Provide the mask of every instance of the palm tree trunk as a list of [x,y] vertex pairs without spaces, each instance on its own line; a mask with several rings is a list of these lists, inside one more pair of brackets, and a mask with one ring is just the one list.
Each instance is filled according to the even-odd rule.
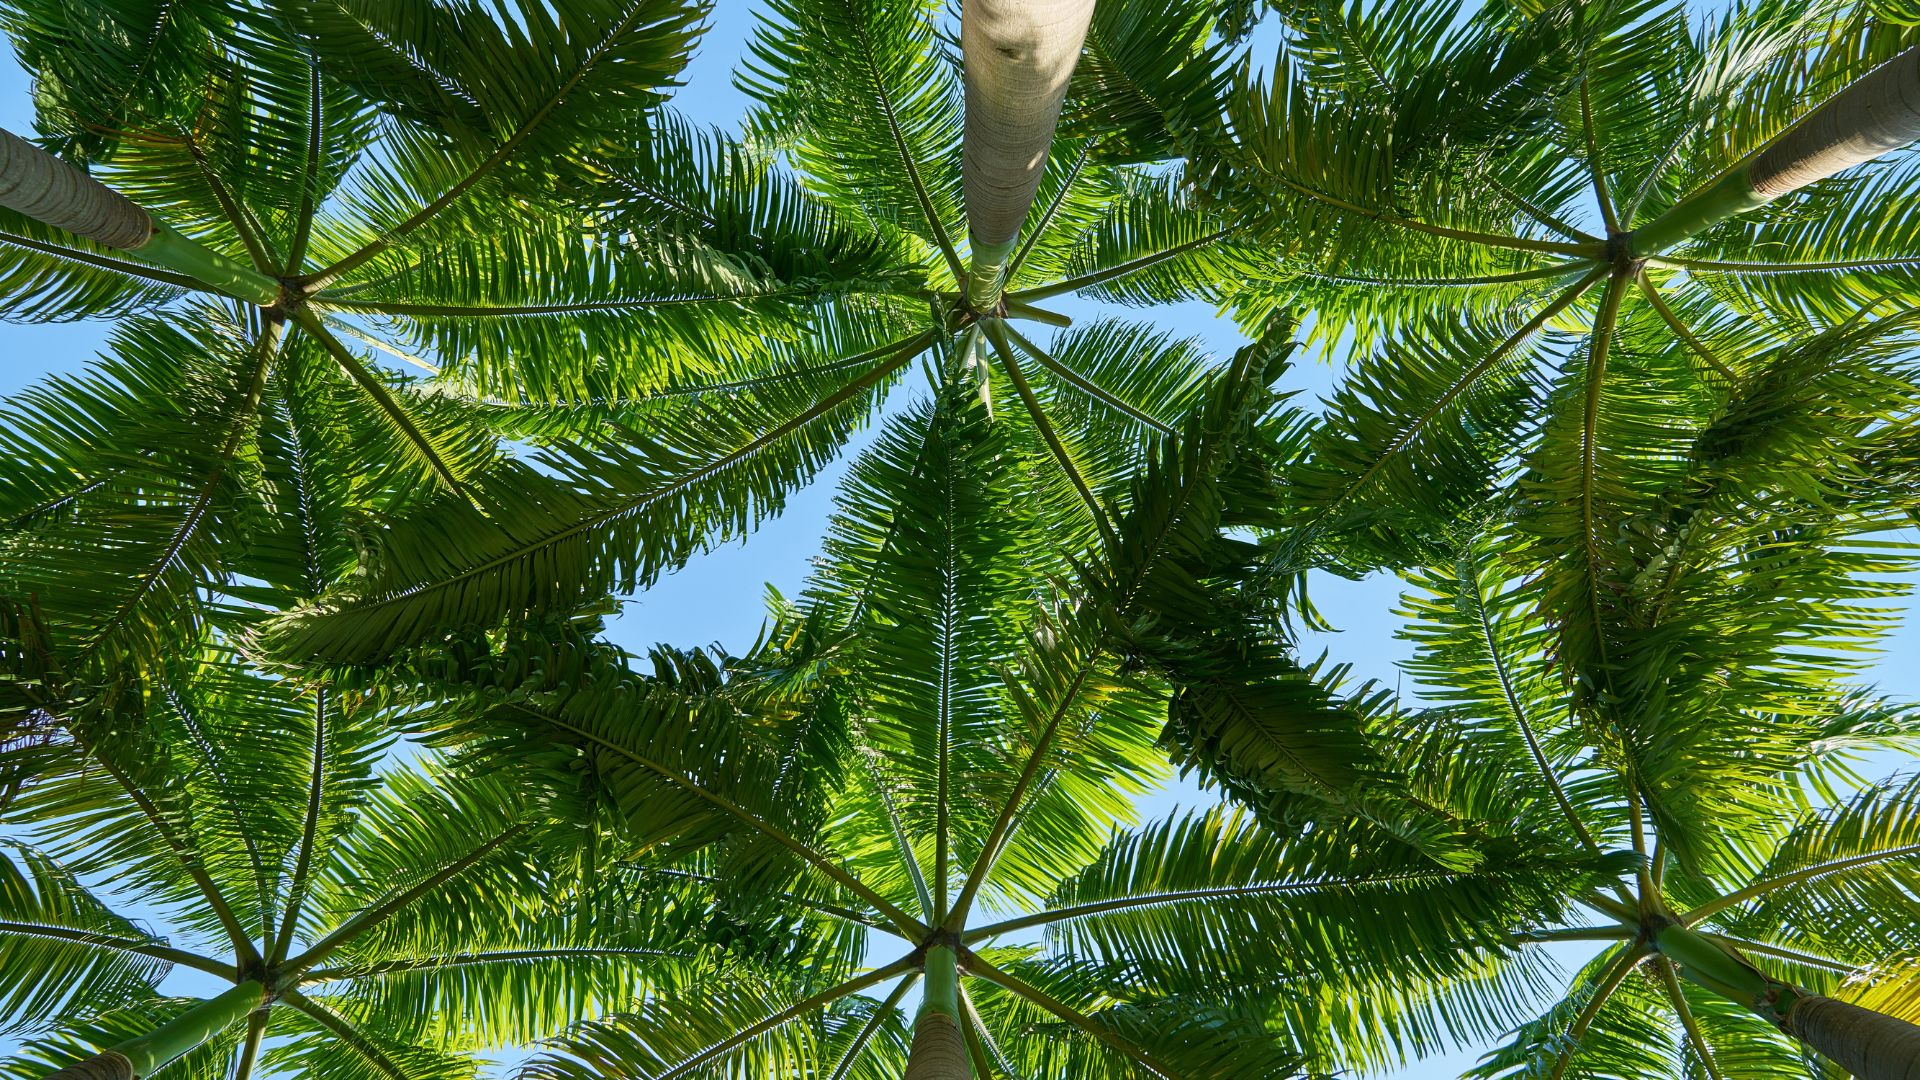
[[197,279],[222,292],[262,305],[273,304],[280,296],[280,283],[258,271],[229,259],[185,237],[152,218],[144,208],[20,137],[0,128],[0,204],[33,219]]
[[1861,1080],[1920,1080],[1920,1027],[1896,1017],[1818,995],[1767,976],[1735,954],[1675,921],[1662,928],[1655,937],[1655,948],[1672,960],[1689,980],[1757,1012]]
[[1092,16],[1095,0],[962,0],[962,24],[965,88],[965,132],[962,163],[972,262],[966,287],[969,305],[981,312],[997,305],[1002,285],[1000,278],[1044,172],[1059,113]]
[[1765,204],[1801,187],[1920,140],[1920,46],[1914,46],[1868,73],[1813,109],[1754,154],[1706,188],[1672,207],[1658,218],[1633,232],[1632,249],[1636,257],[1656,254],[1730,216]]
[[1891,1016],[1819,995],[1805,993],[1797,998],[1785,1019],[1785,1031],[1808,1044],[1860,1080],[1920,1080],[1920,1027]]
[[258,981],[247,981],[197,1005],[145,1035],[119,1044],[49,1075],[45,1080],[136,1080],[151,1074],[169,1062],[199,1046],[259,1008],[265,999],[264,988]]
[[925,962],[925,977],[922,1003],[914,1025],[914,1032],[904,1080],[970,1080],[971,1072],[962,1026],[963,1021],[958,995],[958,979],[954,953],[950,947],[940,946],[928,950]]

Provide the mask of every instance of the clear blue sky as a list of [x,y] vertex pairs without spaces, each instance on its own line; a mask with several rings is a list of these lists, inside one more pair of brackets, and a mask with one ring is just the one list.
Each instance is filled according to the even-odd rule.
[[[683,645],[718,643],[739,651],[752,641],[762,625],[766,584],[793,596],[807,572],[830,508],[833,491],[851,456],[873,434],[870,428],[815,484],[792,497],[783,516],[766,523],[750,538],[704,555],[645,594],[630,598],[612,633],[623,645],[641,649],[658,640]],[[1354,664],[1359,675],[1395,682],[1395,665],[1409,650],[1393,636],[1399,621],[1391,615],[1399,588],[1391,578],[1352,584],[1322,575],[1316,582],[1316,600],[1341,630],[1335,635],[1316,635],[1309,646]],[[731,84],[730,72],[751,33],[750,6],[737,0],[721,0],[714,23],[674,105],[699,121],[735,128],[747,103]],[[48,372],[74,372],[85,366],[104,340],[104,324],[77,323],[62,325],[0,325],[0,394],[9,394]],[[1217,356],[1227,355],[1242,342],[1231,325],[1203,305],[1189,304],[1142,313],[1160,325],[1201,338]],[[0,126],[22,133],[32,128],[28,84],[8,50],[0,59]],[[1453,1077],[1476,1055],[1465,1053],[1426,1062],[1394,1075],[1394,1080],[1441,1080]],[[1142,804],[1142,817],[1152,818],[1205,798],[1190,786],[1178,784]],[[1884,690],[1920,697],[1920,673],[1910,664],[1886,663],[1880,670]],[[1332,365],[1308,363],[1290,375],[1293,387],[1316,395],[1331,383]],[[1908,628],[1894,642],[1895,656],[1912,657],[1916,638]],[[205,992],[183,979],[169,985],[183,992]],[[1083,318],[1100,310],[1084,303],[1069,312]],[[912,393],[910,380],[897,395]]]

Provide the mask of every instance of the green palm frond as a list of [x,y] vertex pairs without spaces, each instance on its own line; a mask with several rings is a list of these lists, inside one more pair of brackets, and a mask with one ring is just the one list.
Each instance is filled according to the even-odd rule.
[[0,868],[0,914],[6,928],[0,932],[0,1002],[9,1032],[30,1029],[50,1021],[107,1012],[144,995],[168,970],[164,943],[111,908],[47,856],[29,847],[15,846]]
[[192,639],[201,617],[194,590],[223,573],[219,539],[241,507],[250,462],[242,456],[257,421],[258,398],[274,345],[268,337],[249,340],[245,328],[211,316],[183,326],[154,320],[129,324],[115,336],[115,355],[91,379],[54,381],[25,395],[11,410],[9,469],[20,478],[8,486],[6,591],[13,595],[37,594],[62,647],[86,656],[105,649],[155,657],[171,642]]
[[[649,111],[664,101],[664,90],[673,85],[697,36],[698,8],[671,0],[597,0],[558,11],[535,4],[516,4],[506,18],[473,3],[445,7],[428,3],[372,4],[340,0],[322,4],[289,4],[277,9],[328,71],[405,122],[458,149],[466,186],[494,174],[536,195],[585,182],[603,154],[619,157],[623,141],[644,136]],[[429,195],[435,201],[457,198],[458,186]]]
[[275,619],[260,642],[264,649],[290,658],[331,664],[375,661],[457,627],[492,626],[512,618],[574,611],[616,586],[628,592],[683,561],[700,547],[744,530],[780,507],[785,493],[831,458],[860,415],[858,411],[925,342],[923,337],[867,350],[871,366],[848,377],[770,388],[752,397],[734,396],[725,412],[693,402],[676,431],[623,431],[622,444],[591,453],[563,445],[534,457],[541,471],[510,461],[469,481],[479,506],[447,496],[420,516],[387,531],[371,566],[334,597]]
[[738,83],[759,103],[748,128],[772,144],[790,148],[814,188],[830,203],[918,239],[924,257],[948,256],[946,283],[950,287],[962,274],[954,256],[964,231],[959,200],[960,81],[957,67],[939,41],[935,5],[866,3],[847,5],[810,0],[772,3],[751,44]]
[[1209,39],[1213,14],[1210,5],[1114,3],[1097,7],[1069,96],[1071,104],[1061,123],[1066,132],[1098,139],[1098,154],[1102,161],[1149,162],[1184,156],[1187,143],[1216,134],[1217,101],[1225,92],[1229,70],[1220,44]]

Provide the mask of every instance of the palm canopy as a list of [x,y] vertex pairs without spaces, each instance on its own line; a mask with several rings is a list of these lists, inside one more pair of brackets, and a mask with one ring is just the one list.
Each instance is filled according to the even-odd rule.
[[[1438,867],[1414,846],[1357,851],[1339,831],[1270,830],[1244,814],[1220,809],[1131,828],[1129,798],[1165,771],[1156,742],[1169,695],[1160,673],[1193,676],[1151,613],[1210,604],[1190,590],[1220,553],[1223,504],[1236,489],[1259,490],[1260,459],[1237,450],[1273,400],[1263,380],[1277,337],[1211,379],[1201,405],[1138,483],[1115,550],[1090,537],[1077,557],[1034,539],[1046,527],[1053,459],[1033,433],[988,419],[957,359],[935,399],[895,417],[847,479],[822,569],[750,654],[731,658],[658,650],[648,672],[615,651],[554,627],[517,642],[475,636],[413,662],[410,675],[442,702],[407,721],[466,755],[546,765],[543,775],[587,784],[629,869],[638,876],[707,883],[717,908],[746,923],[778,916],[790,933],[741,952],[737,967],[682,994],[652,994],[629,1013],[582,1026],[526,1067],[527,1077],[897,1076],[909,1041],[899,1002],[916,980],[962,979],[951,1009],[980,1075],[1274,1077],[1391,1060],[1442,1041],[1455,1024],[1434,1008],[1433,987],[1471,976],[1506,939],[1469,933],[1484,910],[1531,911],[1589,880],[1583,860],[1540,859],[1521,842],[1468,868]],[[1269,738],[1288,744],[1301,787],[1321,791],[1347,769],[1340,736],[1268,709]]]
[[1217,126],[1190,137],[1212,191],[1268,236],[1274,258],[1236,303],[1251,321],[1274,304],[1306,305],[1325,341],[1351,342],[1356,357],[1296,484],[1296,545],[1359,568],[1412,565],[1444,555],[1448,526],[1490,488],[1512,480],[1517,457],[1552,499],[1588,514],[1587,547],[1606,543],[1590,530],[1614,495],[1616,462],[1668,426],[1670,413],[1729,399],[1768,375],[1768,359],[1807,334],[1864,320],[1911,343],[1917,220],[1914,156],[1900,152],[1764,198],[1718,197],[1751,179],[1759,161],[1830,123],[1879,123],[1841,89],[1920,79],[1909,28],[1875,15],[1866,5],[1735,3],[1722,8],[1638,0],[1587,4],[1276,4],[1283,43],[1267,72],[1243,64]]
[[[1888,575],[1909,565],[1911,553],[1776,519],[1766,524],[1791,538],[1759,540],[1752,525],[1731,523],[1642,598],[1660,612],[1634,635],[1644,644],[1616,670],[1613,692],[1589,704],[1556,673],[1549,629],[1536,613],[1535,587],[1501,564],[1491,536],[1466,545],[1454,561],[1421,574],[1409,608],[1421,692],[1437,703],[1425,720],[1455,732],[1464,758],[1500,772],[1502,787],[1538,827],[1586,848],[1631,850],[1636,868],[1580,899],[1590,915],[1574,923],[1534,922],[1509,928],[1522,940],[1609,942],[1567,985],[1565,996],[1485,1058],[1473,1076],[1751,1075],[1829,1077],[1834,1066],[1788,1035],[1809,1038],[1791,1014],[1798,996],[1833,995],[1909,1020],[1916,910],[1909,889],[1920,863],[1920,790],[1911,779],[1868,783],[1854,770],[1868,751],[1911,748],[1916,732],[1913,706],[1877,697],[1857,682],[1862,648],[1889,629],[1883,604],[1899,591]],[[1737,960],[1732,977],[1716,967],[1718,948]],[[1884,1075],[1848,1061],[1858,1076]]]
[[[0,758],[9,789],[0,869],[0,1005],[6,1031],[22,1040],[0,1073],[31,1079],[104,1050],[102,1076],[187,1076],[318,1075],[388,1079],[473,1076],[487,1049],[529,1044],[599,1010],[623,1005],[670,971],[695,967],[699,944],[698,900],[659,887],[646,894],[589,871],[569,809],[526,789],[413,754],[399,756],[378,695],[266,678],[217,646],[112,687],[67,683],[30,614],[13,612],[7,630],[33,653],[9,652],[8,708],[16,727]],[[227,987],[203,1000],[161,990],[161,981],[178,968]]]
[[[735,147],[658,112],[696,36],[699,9],[678,3],[530,5],[516,16],[473,6],[152,4],[8,4],[4,24],[35,83],[42,140],[134,200],[185,240],[272,281],[273,300],[239,305],[208,286],[13,213],[0,210],[0,308],[14,320],[118,319],[110,357],[85,376],[52,379],[5,407],[5,592],[35,595],[70,661],[124,653],[144,663],[194,633],[203,613],[194,585],[243,577],[282,591],[269,605],[309,596],[353,558],[352,547],[301,551],[304,539],[345,519],[392,513],[436,490],[473,495],[468,478],[502,456],[499,435],[532,438],[549,429],[488,403],[505,370],[534,387],[571,386],[592,373],[615,386],[657,385],[696,365],[684,342],[759,342],[752,297],[832,266],[860,275],[864,239],[842,237]],[[584,194],[603,184],[603,169],[656,185],[664,207],[603,240]],[[395,378],[364,355],[362,343],[440,371],[440,386]],[[676,318],[681,305],[734,309],[733,335]]]
[[[939,5],[799,2],[770,5],[739,80],[758,103],[748,123],[749,142],[793,164],[808,204],[880,253],[864,267],[836,257],[821,281],[792,280],[767,301],[791,317],[791,333],[729,354],[740,332],[731,309],[684,305],[674,315],[725,347],[708,351],[717,364],[654,385],[608,383],[596,372],[571,384],[505,375],[484,407],[501,423],[575,424],[592,434],[592,453],[556,450],[532,467],[510,463],[471,478],[472,503],[450,492],[419,514],[397,519],[370,549],[366,574],[263,634],[262,647],[291,658],[374,664],[454,628],[565,613],[612,590],[639,588],[712,537],[733,534],[779,508],[918,361],[937,370],[955,350],[970,356],[979,392],[1006,421],[1037,433],[1057,464],[1057,487],[1076,503],[1049,532],[1071,549],[1084,535],[1112,534],[1107,505],[1188,403],[1202,366],[1190,347],[1136,323],[1105,320],[1042,343],[1007,320],[1069,321],[1032,306],[1069,293],[1142,304],[1217,293],[1236,259],[1221,227],[1193,204],[1152,99],[1119,101],[1123,92],[1159,91],[1185,59],[1204,75],[1220,67],[1206,47],[1206,21],[1190,10],[1131,21],[1124,5],[1097,14],[1088,37],[1089,76],[1072,84],[1065,126],[1003,277],[1004,301],[978,312],[966,301],[960,154],[963,126],[960,64],[940,44]],[[666,196],[635,176],[613,175],[599,195],[607,228],[644,230]]]
[[[1514,1034],[1478,1071],[1483,1076],[1830,1075],[1835,1060],[1861,1076],[1898,1076],[1913,1058],[1851,1059],[1810,1020],[1842,997],[1911,1021],[1912,879],[1920,857],[1912,782],[1864,783],[1852,771],[1861,753],[1912,747],[1913,707],[1877,698],[1858,681],[1863,663],[1893,626],[1914,550],[1890,531],[1910,521],[1914,492],[1904,460],[1914,371],[1902,340],[1860,322],[1802,336],[1755,358],[1755,373],[1724,398],[1669,400],[1661,428],[1642,427],[1609,466],[1609,495],[1592,527],[1534,472],[1451,529],[1452,554],[1420,567],[1408,611],[1420,700],[1396,707],[1385,695],[1348,695],[1374,745],[1395,752],[1416,804],[1431,804],[1433,787],[1490,793],[1471,835],[1549,837],[1600,860],[1628,856],[1615,881],[1573,896],[1594,918],[1567,924],[1547,915],[1504,927],[1516,940],[1616,942],[1569,986],[1566,998]],[[1335,821],[1302,800],[1258,742],[1259,726],[1229,717],[1209,731],[1176,723],[1169,731],[1188,753],[1273,820],[1312,813],[1323,828]],[[1496,979],[1468,994],[1507,1004]],[[1246,585],[1276,591],[1270,566]],[[1784,1030],[1832,1057],[1818,1060]],[[1589,550],[1582,533],[1606,538]]]

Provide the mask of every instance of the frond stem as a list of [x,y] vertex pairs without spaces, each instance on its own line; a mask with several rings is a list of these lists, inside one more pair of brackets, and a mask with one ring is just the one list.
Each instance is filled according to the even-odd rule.
[[1351,275],[1304,272],[1299,277],[1333,284],[1372,288],[1385,287],[1424,288],[1461,288],[1535,280],[1564,278],[1594,267],[1596,260],[1581,258],[1515,272],[1450,278],[1426,278],[1388,279]]
[[1085,510],[1100,534],[1108,552],[1118,551],[1119,540],[1092,490],[1053,427],[1024,376],[1006,336],[1002,320],[987,320],[982,324],[1022,402],[1051,453],[1079,495]]
[[277,964],[286,958],[307,890],[323,797],[325,765],[325,750],[328,733],[326,718],[326,687],[315,689],[314,734],[307,799],[296,850],[295,866],[290,881],[283,918],[277,936],[269,943],[269,964]]
[[231,1076],[231,1080],[250,1080],[257,1060],[262,1040],[269,1017],[268,1010],[263,1008],[255,1011],[248,1016],[248,1024],[238,1061]]
[[192,277],[157,268],[146,263],[114,258],[63,245],[38,240],[12,233],[0,232],[0,243],[136,278],[185,290],[206,291],[208,286]]
[[1663,955],[1655,957],[1656,965],[1671,1002],[1686,1034],[1710,1080],[1725,1080],[1712,1052],[1705,1040],[1679,982],[1678,976],[1670,959]]
[[1482,592],[1477,562],[1463,575],[1462,583],[1473,590],[1477,626],[1484,646],[1511,712],[1537,769],[1547,784],[1555,800],[1576,836],[1589,851],[1600,854],[1599,845],[1576,812],[1553,765],[1547,758],[1519,697],[1505,658],[1497,643],[1485,596]]
[[962,926],[974,898],[999,854],[1028,789],[1038,775],[1054,738],[1090,673],[1096,654],[1087,657],[1062,695],[1061,700],[1038,737],[1019,778],[984,841],[979,855],[947,920],[950,925]]
[[504,141],[455,184],[420,210],[380,236],[332,265],[302,279],[301,284],[309,292],[316,291],[375,258],[413,231],[431,220],[505,162],[563,102],[577,84],[591,72],[617,40],[651,10],[646,4],[632,4],[627,15],[584,55],[578,68]]
[[1167,436],[1177,437],[1179,431],[1175,427],[1117,397],[1052,356],[1009,324],[1004,324],[1002,329],[1019,348],[1051,373],[1099,403]]
[[1636,277],[1636,283],[1649,304],[1676,335],[1715,370],[1730,381],[1737,381],[1737,375],[1699,338],[1685,324],[1666,302],[1643,267]]
[[1318,191],[1310,186],[1277,173],[1269,173],[1283,186],[1310,199],[1359,216],[1403,229],[1486,246],[1559,255],[1597,259],[1605,254],[1604,243],[1598,240],[1579,244],[1534,240],[1435,225],[1374,210]]
[[[1623,292],[1623,278],[1617,272],[1608,278],[1593,329],[1586,381],[1580,451],[1580,476],[1581,544],[1587,563],[1585,598],[1603,668],[1606,664],[1605,628],[1598,590],[1599,543],[1597,538],[1598,426],[1606,368]],[[1633,806],[1636,852],[1645,856],[1644,837],[1640,834],[1639,806],[1636,796]],[[1643,866],[1640,873],[1644,885]]]
[[967,271],[936,210],[900,124],[894,105],[878,66],[873,57],[871,45],[862,35],[861,47],[871,81],[896,151],[936,245],[942,254],[956,282],[963,287],[967,279]]
[[111,776],[173,853],[226,933],[237,960],[236,968],[248,966],[261,959],[247,930],[239,921],[216,884],[206,871],[198,852],[176,834],[152,799],[121,769],[101,755],[93,752],[86,740],[70,728],[76,743],[97,764]]
[[283,274],[297,275],[306,256],[317,206],[315,187],[318,183],[319,163],[321,150],[322,100],[319,66],[310,52],[306,57],[309,72],[308,135],[305,153],[301,198],[296,214],[294,234],[290,242]]
[[1556,231],[1575,243],[1596,244],[1604,243],[1602,239],[1576,227],[1524,197],[1497,178],[1488,175],[1488,182],[1498,193],[1521,209],[1540,224]]
[[324,1004],[306,997],[297,990],[287,988],[278,999],[318,1023],[380,1073],[388,1080],[411,1080],[410,1074],[348,1020]]
[[472,497],[458,476],[414,420],[385,387],[326,327],[312,311],[302,308],[295,313],[296,320],[332,357],[342,369],[388,418],[410,444],[420,453],[436,476],[452,491],[470,500]]
[[263,331],[252,347],[253,369],[240,406],[216,460],[195,500],[171,538],[167,546],[96,634],[81,650],[81,656],[90,656],[105,644],[113,629],[129,616],[185,548],[214,502],[218,489],[249,430],[248,421],[254,416],[265,388],[268,372],[282,339],[286,323],[277,314],[267,317]]
[[1592,995],[1566,1031],[1567,1045],[1557,1057],[1550,1080],[1562,1080],[1581,1039],[1607,1001],[1637,963],[1649,953],[1643,945],[1625,950],[1609,967],[1594,987]]
[[1348,483],[1339,494],[1302,527],[1302,532],[1309,534],[1317,530],[1320,523],[1372,481],[1373,477],[1420,433],[1432,420],[1449,407],[1510,352],[1583,295],[1606,271],[1604,267],[1596,267],[1540,311],[1488,353],[1485,358],[1464,372],[1417,417],[1404,427],[1359,476]]
[[870,780],[888,826],[890,838],[913,886],[923,913],[929,921],[937,923],[940,917],[938,907],[903,829],[891,793],[886,788],[872,761],[862,754],[863,768]]
[[[961,983],[958,988],[958,995],[967,1019],[988,1053],[1008,1080],[1020,1080],[1019,1073],[993,1037],[965,984]],[[980,1080],[988,1080],[991,1075],[983,1066],[979,1071]]]
[[511,825],[415,884],[380,902],[356,912],[302,953],[286,962],[285,971],[296,974],[305,971],[350,941],[372,930],[419,899],[470,868],[506,843],[529,829],[529,825],[523,822]]
[[967,944],[1022,929],[1116,912],[1182,903],[1318,892],[1332,888],[1378,885],[1382,886],[1451,879],[1456,875],[1444,873],[1398,875],[1372,879],[1275,882],[1235,886],[1223,886],[1130,895],[1042,911],[967,930],[961,939]]
[[673,769],[551,714],[538,712],[522,704],[513,705],[540,720],[629,760],[721,810],[791,851],[866,902],[896,926],[907,939],[921,941],[930,928],[908,915],[823,854],[733,801]]
[[1824,957],[1785,947],[1710,931],[1701,931],[1703,936],[1741,950],[1842,975],[1853,975],[1859,967],[1839,960]]
[[[408,600],[485,575],[533,551],[591,530],[600,524],[677,493],[689,485],[728,468],[871,387],[907,363],[933,340],[935,333],[929,329],[907,340],[893,355],[799,413],[781,422],[715,461],[695,468],[663,488],[625,499],[563,529],[536,538],[508,552],[434,582],[361,604],[360,610],[372,610],[387,604]],[[871,358],[903,344],[897,341],[862,355]]]
[[499,950],[397,959],[353,967],[324,968],[309,970],[300,977],[300,985],[308,985],[343,980],[372,978],[425,970],[551,959],[566,959],[586,957],[617,957],[682,958],[688,954],[662,950],[592,946],[566,948]]
[[919,961],[910,955],[894,962],[815,994],[753,1024],[737,1034],[710,1045],[654,1075],[650,1080],[671,1080],[764,1033],[787,1023],[806,1013],[899,975],[911,972]]
[[1524,944],[1581,941],[1627,941],[1638,935],[1637,928],[1616,924],[1569,928],[1549,931],[1523,931],[1510,935],[1514,942]]
[[1063,206],[1075,183],[1101,139],[1096,136],[1087,140],[1082,146],[1060,187],[1033,228],[1029,231],[1008,263],[1003,279],[1012,283],[1038,241],[1050,226],[1059,209]]
[[1601,164],[1592,112],[1589,77],[1583,73],[1580,82],[1580,100],[1583,136],[1586,150],[1586,162],[1593,190],[1609,235],[1615,235],[1621,232],[1620,222],[1610,194]]
[[1920,843],[1877,850],[1856,856],[1823,862],[1789,873],[1767,878],[1736,891],[1707,902],[1679,916],[1683,925],[1691,925],[1727,909],[1757,898],[1778,889],[1838,873],[1894,859],[1920,855]]
[[877,1030],[898,1007],[900,1002],[919,977],[918,971],[909,971],[899,982],[864,1024],[828,1076],[828,1080],[843,1080]]
[[1006,293],[1008,300],[1028,303],[1092,287],[1125,277],[1162,263],[1194,249],[1214,243],[1232,233],[1231,229],[1219,229],[1160,251],[1148,254],[1108,268],[1047,285]]
[[966,961],[967,971],[1001,987],[1050,1013],[1166,1080],[1180,1080],[1180,1075],[1149,1052],[1081,1012],[973,954]]
[[178,966],[196,970],[228,980],[235,979],[237,970],[233,965],[223,964],[194,953],[137,939],[66,927],[0,919],[0,934],[65,942],[144,956]]
[[1892,256],[1870,259],[1779,263],[1701,259],[1666,255],[1655,255],[1648,258],[1648,262],[1684,269],[1690,272],[1718,272],[1760,276],[1820,272],[1866,271],[1920,266],[1920,256]]
[[231,192],[210,165],[197,139],[189,132],[182,132],[182,140],[208,188],[244,246],[256,272],[271,275],[273,268],[273,262],[254,226],[246,209],[234,199]]
[[[774,894],[782,901],[795,904],[825,915],[899,936],[896,929],[853,909],[807,898],[790,892],[782,891]],[[725,879],[717,876],[673,869],[652,867],[634,867],[633,869],[655,876],[689,880],[718,885],[725,884]]]
[[314,297],[314,304],[327,308],[408,317],[510,318],[539,316],[625,312],[657,308],[728,304],[801,294],[802,290],[779,289],[734,296],[665,296],[619,301],[600,301],[528,305],[498,304],[459,305],[368,300],[322,295]]

